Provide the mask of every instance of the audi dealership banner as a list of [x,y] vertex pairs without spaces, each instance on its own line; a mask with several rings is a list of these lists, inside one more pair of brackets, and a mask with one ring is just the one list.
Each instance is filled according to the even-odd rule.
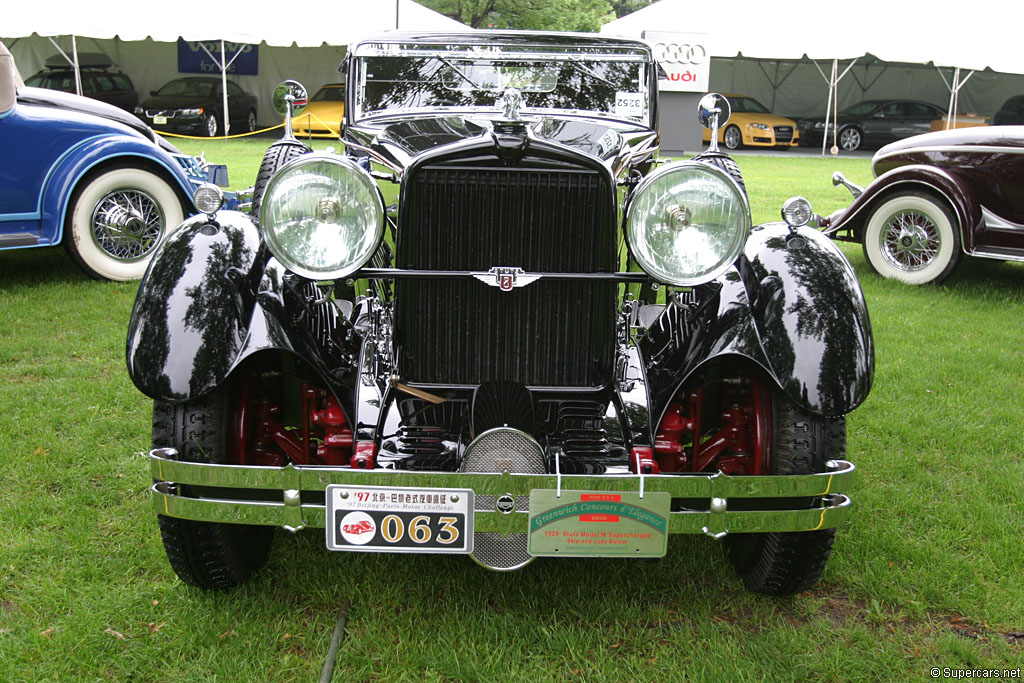
[[[219,41],[188,41],[178,38],[178,73],[189,73],[220,74],[221,45]],[[227,70],[229,75],[258,75],[258,45],[224,42],[226,60],[230,63]]]
[[644,41],[651,45],[655,58],[659,65],[659,87],[662,92],[707,92],[710,72],[710,57],[707,49],[708,35],[703,33],[689,33],[644,31],[642,35]]

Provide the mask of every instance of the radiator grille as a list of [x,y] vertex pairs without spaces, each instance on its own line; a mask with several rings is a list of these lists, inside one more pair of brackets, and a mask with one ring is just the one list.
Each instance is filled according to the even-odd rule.
[[793,137],[793,127],[789,126],[776,126],[774,129],[775,139],[777,143],[788,143],[792,141]]
[[[507,293],[474,279],[416,279],[396,283],[396,341],[400,349],[399,366],[405,381],[436,384],[478,384],[485,381],[508,380],[535,386],[595,386],[611,372],[616,284],[610,283],[540,280]],[[612,188],[599,172],[585,170],[426,167],[406,176],[396,259],[400,268],[435,270],[486,271],[495,266],[519,267],[528,272],[611,272],[615,270],[615,213]]]

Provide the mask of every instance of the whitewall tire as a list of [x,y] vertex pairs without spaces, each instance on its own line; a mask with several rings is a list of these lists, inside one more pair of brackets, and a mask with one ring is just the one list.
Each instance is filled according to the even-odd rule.
[[961,259],[961,243],[957,222],[949,208],[939,200],[921,192],[905,191],[894,195],[873,207],[867,217],[863,237],[863,251],[870,267],[884,277],[915,285],[940,283],[952,274]]
[[184,214],[180,200],[174,188],[158,175],[138,167],[117,167],[88,178],[75,189],[68,207],[65,225],[64,245],[77,264],[93,278],[123,281],[138,279],[142,277],[157,246],[165,234],[183,221]]

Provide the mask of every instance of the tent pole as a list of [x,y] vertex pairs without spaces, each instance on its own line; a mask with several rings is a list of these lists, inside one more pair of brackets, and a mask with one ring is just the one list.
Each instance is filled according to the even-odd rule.
[[222,85],[223,107],[223,127],[225,138],[229,133],[229,121],[228,98],[226,73],[228,65],[226,61],[224,40],[222,38],[220,42],[221,52],[221,59]]
[[953,84],[950,88],[950,98],[947,112],[945,129],[948,130],[955,127],[955,117],[957,94],[959,87],[959,81],[960,67],[954,67]]
[[78,58],[76,36],[72,34],[71,38],[72,42],[72,49],[73,63],[75,78],[76,94],[80,96],[82,95],[82,87],[80,73],[80,67]]
[[828,126],[830,117],[832,116],[834,99],[834,95],[837,95],[837,81],[838,59],[833,59],[833,66],[829,83],[829,90],[828,101],[826,109],[825,126],[823,134],[821,155],[824,156],[827,143]]

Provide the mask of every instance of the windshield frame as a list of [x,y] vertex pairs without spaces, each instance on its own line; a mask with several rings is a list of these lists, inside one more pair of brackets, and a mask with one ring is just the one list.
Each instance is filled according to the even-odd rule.
[[582,117],[613,120],[652,128],[656,127],[657,89],[654,79],[657,75],[650,49],[646,45],[633,41],[616,42],[607,39],[599,43],[569,41],[561,42],[508,42],[498,41],[487,43],[418,41],[410,39],[393,42],[383,39],[367,41],[356,46],[351,55],[348,77],[349,84],[346,116],[350,123],[415,114],[461,114],[491,117],[502,114],[500,105],[413,106],[366,110],[365,91],[367,58],[402,57],[438,61],[442,66],[476,61],[492,63],[509,62],[523,63],[534,62],[556,65],[567,63],[590,77],[603,81],[601,76],[592,72],[589,62],[636,63],[639,69],[637,84],[642,101],[642,115],[635,117],[618,116],[612,112],[583,108],[532,108],[525,105],[520,112],[525,118],[560,116]]

